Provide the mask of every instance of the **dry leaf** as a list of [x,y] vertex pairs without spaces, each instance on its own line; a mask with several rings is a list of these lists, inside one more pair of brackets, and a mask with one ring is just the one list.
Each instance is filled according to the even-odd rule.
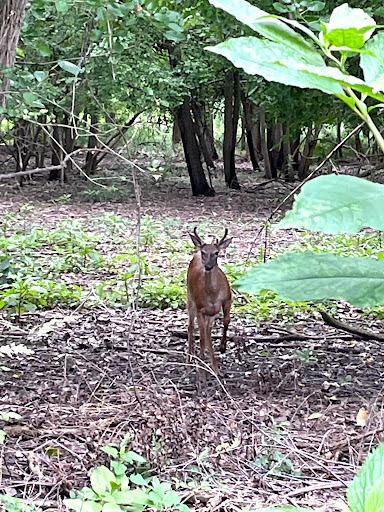
[[356,424],[357,426],[361,426],[363,427],[367,425],[368,417],[368,412],[365,408],[361,408],[358,413],[356,419]]
[[320,412],[314,412],[316,413],[312,413],[308,418],[308,420],[312,420],[321,418],[324,415]]

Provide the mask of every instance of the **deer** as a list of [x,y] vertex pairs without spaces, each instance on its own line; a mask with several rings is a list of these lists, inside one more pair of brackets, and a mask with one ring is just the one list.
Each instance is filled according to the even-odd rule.
[[[194,255],[188,267],[187,280],[188,339],[188,361],[193,360],[195,344],[194,331],[195,318],[197,317],[200,339],[200,359],[203,360],[207,348],[210,355],[212,368],[216,375],[220,375],[220,370],[214,352],[211,335],[212,325],[222,308],[224,316],[224,324],[220,347],[220,353],[226,352],[228,326],[230,322],[230,310],[232,302],[232,296],[230,286],[224,273],[219,267],[217,262],[220,251],[226,249],[232,240],[232,238],[227,239],[228,229],[225,229],[224,235],[219,242],[217,238],[215,243],[207,244],[202,241],[195,226],[193,233],[189,234],[194,245],[199,249]],[[200,374],[205,380],[206,372],[201,369]]]

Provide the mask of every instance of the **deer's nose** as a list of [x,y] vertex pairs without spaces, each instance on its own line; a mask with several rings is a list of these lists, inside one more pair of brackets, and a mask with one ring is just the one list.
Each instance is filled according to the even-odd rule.
[[212,265],[205,265],[205,270],[207,271],[211,271],[213,267]]

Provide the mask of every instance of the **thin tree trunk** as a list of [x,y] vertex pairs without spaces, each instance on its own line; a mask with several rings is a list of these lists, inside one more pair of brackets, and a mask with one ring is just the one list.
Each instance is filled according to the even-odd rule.
[[209,171],[215,169],[215,166],[204,135],[203,120],[202,122],[201,110],[196,101],[192,99],[191,104],[192,109],[194,117],[194,125],[198,139],[201,151],[203,155],[206,164]]
[[260,129],[261,147],[261,151],[263,156],[264,162],[265,177],[268,179],[272,179],[272,174],[269,154],[268,147],[266,129],[266,123],[265,110],[261,107],[259,113]]
[[214,196],[215,194],[214,190],[208,184],[201,162],[201,153],[196,138],[196,134],[190,108],[190,99],[185,96],[183,103],[177,110],[177,119],[180,130],[187,166],[191,184],[192,192],[194,196],[200,195],[209,196]]
[[[338,121],[337,126],[337,144],[339,144],[340,143],[342,139],[341,128],[342,123]],[[341,145],[337,151],[337,154],[338,158],[342,158],[343,156],[343,152],[342,147]]]
[[[54,166],[60,165],[63,158],[62,143],[62,129],[56,124],[58,121],[56,118],[56,122],[53,126],[52,138],[51,147],[52,154],[51,159],[51,164]],[[55,181],[60,179],[61,175],[60,169],[54,169],[50,171],[48,181]],[[64,172],[64,181],[67,182],[67,176]]]
[[355,135],[355,146],[356,150],[360,155],[364,154],[364,150],[360,137],[361,130],[359,130]]
[[283,124],[283,141],[282,145],[283,155],[283,174],[286,181],[290,182],[294,181],[294,174],[292,157],[291,152],[290,138],[289,127],[289,122],[285,121]]
[[240,95],[238,73],[231,70],[225,74],[224,98],[225,102],[224,123],[223,159],[224,163],[224,169],[225,181],[229,188],[240,189],[236,173],[235,162],[235,158],[236,138],[240,103],[239,99]]
[[318,136],[320,132],[322,125],[317,125],[312,132],[312,123],[308,128],[304,146],[302,157],[299,163],[298,172],[298,176],[300,180],[304,180],[308,176],[310,167],[315,149],[318,141]]
[[253,118],[253,103],[245,95],[243,91],[241,95],[244,115],[244,120],[248,150],[249,157],[251,161],[252,165],[254,171],[259,171],[260,169],[258,160],[256,143],[255,136],[255,122]]
[[281,122],[276,122],[271,128],[268,132],[268,144],[270,157],[272,178],[278,178],[278,170],[282,164],[280,156],[280,150],[282,141],[282,137],[283,131]]
[[172,138],[172,142],[173,146],[181,142],[181,136],[180,129],[176,118],[175,116],[173,123]]
[[204,115],[204,127],[205,129],[204,134],[209,151],[211,155],[213,161],[218,160],[219,157],[215,146],[214,139],[214,127],[213,123],[214,119],[212,114],[211,113]]
[[[98,115],[92,112],[90,120],[90,134],[88,138],[88,149],[97,148],[97,139],[96,134],[98,130]],[[96,153],[87,152],[85,164],[83,169],[86,174],[93,174],[96,168],[97,162]]]
[[[21,26],[24,15],[26,3],[26,0],[1,0],[0,5],[0,70],[6,67],[10,67],[14,64],[17,46],[19,38]],[[6,101],[6,92],[9,87],[9,80],[0,74],[0,107],[5,107]],[[0,122],[1,120],[1,113],[0,115]]]

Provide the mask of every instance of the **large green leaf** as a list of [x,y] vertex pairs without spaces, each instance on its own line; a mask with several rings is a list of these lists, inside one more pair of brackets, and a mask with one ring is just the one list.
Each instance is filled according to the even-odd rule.
[[90,476],[91,485],[94,492],[96,492],[99,496],[106,492],[111,492],[111,482],[115,481],[115,476],[107,467],[102,465],[93,470]]
[[362,9],[349,7],[347,3],[335,8],[332,13],[329,22],[323,24],[323,35],[324,41],[335,47],[354,50],[362,47],[372,34],[376,25],[374,20],[366,13]]
[[69,61],[65,60],[60,60],[59,59],[58,64],[61,68],[69,73],[74,75],[76,76],[82,71],[80,67],[73,63]]
[[297,301],[332,299],[341,299],[360,307],[384,304],[384,261],[368,258],[342,257],[331,253],[323,254],[307,252],[286,254],[268,262],[255,267],[235,283],[235,287],[245,292],[256,293],[263,289],[272,289],[282,298]]
[[[343,94],[343,90],[338,82],[307,71],[310,66],[309,62],[304,60],[302,55],[294,54],[290,48],[282,44],[260,39],[255,37],[242,37],[234,39],[230,39],[213,47],[207,47],[207,50],[220,54],[232,61],[235,66],[243,68],[247,73],[260,75],[270,81],[274,81],[303,88],[307,88],[318,89],[329,94]],[[296,58],[303,59],[298,62]],[[317,66],[312,66],[317,70]]]
[[278,224],[278,228],[287,228],[291,227],[308,229],[328,233],[356,233],[364,227],[370,227],[379,230],[384,230],[384,217],[383,213],[384,197],[384,185],[373,183],[364,179],[346,175],[324,175],[309,181],[303,185],[300,193],[296,198],[292,210],[288,211],[284,219]]
[[311,60],[312,64],[322,66],[324,62],[319,52],[317,52],[311,42],[306,40],[299,34],[289,27],[286,23],[264,11],[250,4],[245,0],[209,0],[211,4],[224,10],[235,17],[236,19],[245,24],[263,36],[272,41],[281,43],[295,51],[298,54],[306,54]]
[[[382,442],[366,459],[360,471],[355,477],[348,488],[347,493],[348,504],[352,512],[382,512],[384,491],[383,485],[384,467],[384,445]],[[381,489],[377,488],[381,485]]]
[[213,47],[207,47],[206,49],[224,56],[233,62],[235,66],[243,68],[247,73],[260,75],[268,80],[304,88],[318,89],[329,94],[345,95],[342,87],[349,87],[384,102],[384,96],[374,90],[362,80],[356,77],[345,74],[337,68],[328,66],[317,66],[312,64],[308,55],[293,53],[289,47],[282,43],[278,43],[253,37],[239,37],[241,38],[230,39]]
[[364,73],[364,78],[367,83],[376,90],[384,90],[384,64],[383,60],[384,52],[384,32],[380,32],[367,42],[364,48],[373,53],[375,55],[365,54],[360,55],[360,65]]

